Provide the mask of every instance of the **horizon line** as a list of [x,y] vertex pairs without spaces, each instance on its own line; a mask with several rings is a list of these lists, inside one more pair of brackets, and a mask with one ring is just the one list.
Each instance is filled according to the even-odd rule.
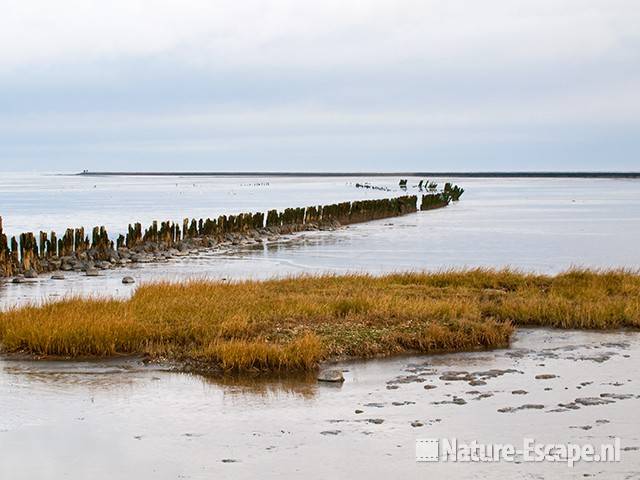
[[411,172],[407,171],[393,172],[327,172],[245,171],[231,172],[215,171],[211,172],[199,171],[110,171],[93,171],[86,170],[70,175],[87,176],[233,176],[274,177],[355,177],[359,176],[380,177],[402,176],[413,177],[446,177],[495,178],[516,178],[520,177],[533,178],[537,177],[542,178],[640,178],[640,171],[497,171],[469,171],[465,172],[445,171],[417,171]]

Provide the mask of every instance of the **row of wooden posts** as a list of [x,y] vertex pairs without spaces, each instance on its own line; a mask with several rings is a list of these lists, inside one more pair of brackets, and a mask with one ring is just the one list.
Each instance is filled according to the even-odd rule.
[[265,213],[242,213],[238,215],[220,216],[216,219],[186,219],[180,224],[169,221],[159,223],[155,221],[145,230],[139,222],[129,226],[126,235],[121,235],[113,242],[104,227],[93,227],[90,239],[83,228],[68,228],[60,238],[54,231],[49,234],[41,231],[38,236],[30,232],[9,239],[2,231],[2,220],[0,216],[0,276],[9,276],[37,269],[44,261],[88,253],[93,260],[109,259],[113,251],[125,248],[131,249],[152,243],[159,248],[175,248],[186,240],[202,237],[221,239],[227,234],[241,234],[264,228],[275,230],[289,227],[293,230],[312,225],[322,226],[336,224],[345,225],[407,214],[417,211],[417,196],[407,196],[393,198],[366,200],[303,208],[288,208],[283,211],[271,210]]

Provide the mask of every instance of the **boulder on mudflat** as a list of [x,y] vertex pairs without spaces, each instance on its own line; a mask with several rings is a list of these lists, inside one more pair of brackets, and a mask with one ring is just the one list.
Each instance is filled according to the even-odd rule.
[[129,276],[125,276],[124,278],[123,276],[122,283],[125,284],[131,284],[135,283],[135,279],[133,277]]
[[66,277],[62,274],[60,273],[56,273],[52,275],[51,279],[54,280],[64,280],[65,278]]
[[341,370],[333,369],[327,369],[319,372],[317,380],[323,382],[329,382],[340,383],[345,381],[343,374]]

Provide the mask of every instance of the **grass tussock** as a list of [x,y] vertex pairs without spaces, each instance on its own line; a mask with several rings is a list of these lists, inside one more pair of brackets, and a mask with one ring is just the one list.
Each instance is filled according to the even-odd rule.
[[162,283],[142,285],[128,301],[85,299],[71,299],[38,307],[18,308],[0,313],[0,341],[3,351],[69,357],[141,354],[230,371],[267,370],[308,370],[327,359],[499,347],[507,344],[514,327],[520,325],[591,329],[640,328],[640,276],[637,272],[572,270],[555,276],[526,274],[510,270],[476,270],[395,274],[377,277],[365,275],[302,277],[268,281],[220,282],[192,281],[178,284]]

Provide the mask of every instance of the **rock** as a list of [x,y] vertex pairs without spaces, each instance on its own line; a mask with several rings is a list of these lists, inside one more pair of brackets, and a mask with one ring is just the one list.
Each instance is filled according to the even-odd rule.
[[33,270],[29,270],[24,273],[24,278],[30,279],[34,279],[38,277],[38,274]]
[[436,386],[431,384],[427,384],[426,386],[425,384],[423,388],[426,390],[428,390],[437,388]]
[[476,398],[475,396],[475,400],[480,400],[485,398],[489,398],[493,396],[493,393],[489,392],[479,394]]
[[123,276],[122,283],[125,284],[131,284],[135,283],[135,281],[133,277],[129,276],[125,276],[124,278]]
[[12,283],[17,284],[26,283],[26,280],[24,276],[20,275],[17,276],[12,279]]
[[515,390],[511,392],[514,395],[525,395],[529,393],[525,390]]
[[479,386],[486,385],[487,383],[486,381],[482,380],[473,380],[469,382],[468,382],[470,386]]
[[53,274],[51,278],[53,280],[65,280],[65,276],[64,275],[60,273],[55,273],[57,274]]
[[317,380],[323,382],[329,382],[340,383],[345,381],[342,371],[335,369],[328,369],[321,371],[318,375]]
[[537,404],[527,404],[517,407],[506,407],[498,409],[497,412],[502,413],[511,413],[522,410],[533,409],[543,409],[545,405]]
[[363,410],[357,409],[355,410],[355,414],[359,414],[363,413]]
[[446,372],[438,378],[443,381],[468,381],[470,382],[474,380],[474,377],[469,374],[469,372],[463,371],[460,372],[456,371],[452,371],[450,372]]
[[629,394],[609,393],[601,393],[600,396],[601,398],[605,398],[619,400],[623,400],[633,398],[634,394]]
[[86,270],[86,276],[95,277],[99,276],[98,270],[90,268]]
[[590,406],[601,405],[605,404],[614,403],[614,400],[610,400],[605,398],[589,397],[579,398],[575,399],[574,403],[585,406]]
[[374,424],[382,424],[384,421],[384,419],[376,418],[369,418],[371,419],[367,419],[366,422]]
[[61,260],[57,259],[49,259],[48,261],[51,268],[55,270],[59,270],[62,264]]
[[62,263],[60,267],[60,270],[65,271],[69,271],[73,270],[73,266],[69,263]]
[[415,428],[420,427],[422,427],[424,424],[422,422],[418,421],[413,421],[412,423],[411,421],[411,426]]
[[539,380],[552,379],[557,377],[557,375],[553,374],[540,374],[535,376],[535,379]]

